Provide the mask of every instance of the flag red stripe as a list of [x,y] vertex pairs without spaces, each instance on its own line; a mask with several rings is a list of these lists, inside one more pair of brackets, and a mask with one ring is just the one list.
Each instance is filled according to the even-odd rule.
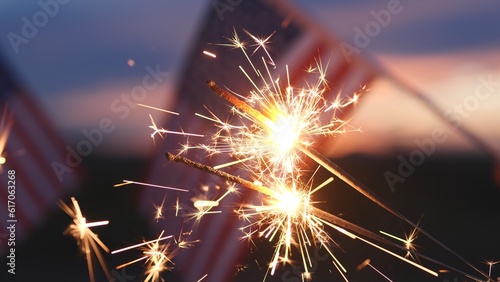
[[[63,195],[65,192],[64,188],[57,178],[51,166],[52,160],[50,160],[46,154],[41,152],[43,150],[47,151],[50,150],[54,150],[50,143],[46,142],[46,136],[41,134],[45,132],[40,131],[40,128],[36,128],[39,124],[28,126],[26,122],[34,121],[26,116],[19,116],[27,110],[31,113],[31,109],[21,109],[22,106],[17,104],[14,108],[14,115],[15,123],[13,127],[13,132],[21,141],[27,151],[33,158],[37,165],[37,169],[40,170],[50,183],[47,185],[49,189],[54,189],[58,195]],[[56,159],[61,159],[58,155]]]

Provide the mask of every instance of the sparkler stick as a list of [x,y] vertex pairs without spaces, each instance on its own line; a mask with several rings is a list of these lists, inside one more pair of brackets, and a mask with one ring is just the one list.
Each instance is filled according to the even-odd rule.
[[258,185],[234,175],[227,173],[223,171],[217,170],[210,166],[199,163],[184,157],[172,154],[167,151],[166,156],[169,161],[173,161],[183,163],[194,168],[210,173],[225,179],[232,182],[239,184],[251,189],[262,193],[270,196],[274,195],[274,192],[268,188]]
[[231,93],[221,88],[212,80],[209,80],[205,82],[211,90],[216,94],[222,98],[229,102],[235,106],[239,109],[256,119],[259,123],[265,127],[267,127],[269,123],[269,118],[265,116],[259,111],[255,109]]
[[[294,147],[303,153],[336,176],[366,197],[390,213],[409,224],[431,240],[456,257],[483,276],[488,278],[488,275],[473,265],[464,258],[424,230],[412,221],[397,211],[381,198],[352,176],[337,165],[310,146],[305,146],[299,142],[295,142]],[[221,88],[212,80],[208,80],[206,83],[209,88],[216,94],[232,104],[240,110],[251,116],[261,127],[268,128],[272,124],[272,120],[248,104],[231,93]]]
[[394,246],[401,247],[388,240],[383,237],[376,234],[362,227],[336,216],[332,214],[312,206],[311,213],[320,218],[335,225],[337,225],[362,235],[366,237],[377,241],[383,243]]

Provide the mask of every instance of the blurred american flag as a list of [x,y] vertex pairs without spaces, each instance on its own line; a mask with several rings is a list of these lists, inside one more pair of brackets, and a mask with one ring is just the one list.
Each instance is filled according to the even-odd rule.
[[[7,62],[0,57],[0,100],[5,119],[5,124],[12,123],[10,131],[7,135],[5,147],[2,155],[6,161],[2,166],[0,189],[0,227],[3,233],[12,222],[7,222],[7,219],[17,220],[15,224],[15,243],[17,248],[33,232],[44,223],[47,218],[55,211],[57,201],[65,196],[74,189],[80,176],[81,168],[68,166],[65,159],[65,146],[58,133],[54,129],[52,123],[41,109],[34,97],[18,82],[8,66]],[[15,170],[15,211],[12,218],[8,209],[8,184],[8,170]],[[56,163],[66,166],[68,170],[64,173],[59,173],[60,178],[52,165]],[[0,247],[0,254],[5,254],[10,245],[2,243]]]

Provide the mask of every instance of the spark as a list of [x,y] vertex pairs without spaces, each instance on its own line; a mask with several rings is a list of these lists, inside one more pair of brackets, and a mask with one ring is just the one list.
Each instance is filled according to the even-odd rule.
[[244,162],[245,162],[254,158],[254,156],[250,156],[250,157],[234,161],[225,163],[220,165],[214,166],[214,169],[219,169],[223,168],[237,164]]
[[190,247],[194,246],[195,242],[196,243],[202,242],[199,240],[195,240],[189,241],[184,239],[184,236],[190,236],[192,232],[192,230],[191,230],[187,232],[183,232],[181,228],[181,231],[178,238],[176,240],[174,237],[175,242],[179,248],[184,249],[190,248]]
[[164,218],[163,215],[163,209],[166,198],[166,194],[163,199],[161,204],[158,206],[153,204],[153,205],[155,209],[155,216],[154,218],[157,223],[159,220]]
[[142,247],[143,256],[139,258],[123,264],[116,267],[117,270],[140,261],[145,261],[146,268],[145,273],[147,275],[144,280],[145,282],[152,281],[158,281],[162,280],[160,274],[165,270],[169,271],[173,269],[174,264],[172,258],[177,254],[177,250],[170,251],[170,243],[160,244],[160,241],[174,237],[171,235],[163,237],[163,231],[157,239],[141,243],[120,249],[113,251],[112,254],[114,254],[135,248]]
[[410,234],[405,236],[405,239],[396,236],[389,233],[383,231],[379,231],[380,233],[403,243],[407,251],[405,257],[409,257],[413,255],[411,254],[416,250],[416,246],[412,243],[418,236],[418,231],[415,227]]
[[256,53],[259,48],[262,48],[267,56],[269,60],[269,63],[273,66],[275,66],[275,64],[273,60],[268,51],[267,43],[268,44],[270,39],[274,34],[275,32],[272,33],[272,34],[265,38],[260,38],[252,34],[246,30],[243,31],[253,39],[255,43],[253,46],[256,46],[255,50],[253,51],[252,55]]
[[112,277],[107,268],[100,250],[101,249],[109,253],[109,249],[105,245],[98,237],[98,236],[89,229],[92,227],[107,225],[110,221],[87,222],[81,211],[80,207],[76,199],[71,197],[72,207],[60,200],[58,204],[61,209],[73,219],[73,223],[65,230],[64,234],[68,234],[76,239],[81,251],[85,256],[86,258],[90,281],[95,281],[94,279],[93,257],[95,256],[108,279],[111,281]]
[[188,192],[190,191],[185,189],[179,188],[171,187],[160,185],[141,182],[129,180],[123,180],[123,183],[115,184],[114,187],[119,187],[132,184],[136,184],[145,186],[159,188],[163,189],[176,191],[183,192]]
[[207,274],[206,274],[203,276],[198,280],[196,281],[198,282],[202,281],[204,279],[209,275]]
[[210,57],[215,58],[216,58],[216,55],[214,53],[204,50],[203,53],[204,54]]
[[[133,245],[119,249],[112,251],[111,254],[115,254],[132,249],[146,245],[163,240],[168,239],[173,237],[174,236],[170,235],[164,237],[160,237],[163,235],[163,231],[161,235],[159,238],[148,241],[147,241]],[[117,269],[119,269],[118,267]]]
[[147,108],[149,108],[155,110],[164,112],[175,115],[179,115],[179,113],[163,109],[148,105],[142,104],[140,104],[140,103],[136,105],[144,107]]
[[229,186],[226,192],[222,195],[216,199],[212,200],[200,199],[194,199],[193,205],[196,209],[196,211],[192,213],[188,214],[188,217],[195,220],[196,223],[200,222],[202,218],[206,215],[211,214],[217,214],[223,212],[218,210],[217,211],[211,210],[215,207],[218,207],[221,201],[230,194],[236,192],[236,190],[233,186]]
[[180,210],[179,195],[177,195],[175,206],[175,215],[177,218],[178,214],[179,210]]
[[161,128],[158,128],[151,115],[149,115],[152,125],[149,126],[149,128],[153,129],[153,132],[150,137],[154,139],[155,135],[159,134],[157,135],[163,136],[163,134],[173,134],[186,136],[203,137],[205,136],[203,135],[192,133],[188,133],[181,131],[182,132],[176,131],[172,131]]
[[235,274],[239,274],[237,273],[242,272],[249,268],[250,267],[246,264],[237,264],[235,267]]
[[196,200],[194,203],[194,207],[199,208],[197,209],[202,209],[206,207],[215,207],[219,205],[219,202],[217,201],[200,200]]
[[395,253],[363,238],[355,235],[352,233],[346,230],[329,223],[330,222],[324,221],[322,221],[326,224],[336,229],[340,232],[349,237],[353,239],[358,239],[363,242],[376,248],[392,256],[401,260],[422,270],[436,277],[438,276],[438,273],[423,266],[422,265],[412,261]]
[[492,266],[496,264],[500,263],[500,261],[488,261],[485,263],[487,263],[489,267],[488,276],[489,277],[491,277],[491,274]]
[[364,262],[357,266],[357,270],[359,271],[360,270],[366,266],[369,266],[371,268],[387,280],[391,282],[393,281],[390,279],[383,273],[372,265],[371,266],[371,261],[370,259],[366,259]]

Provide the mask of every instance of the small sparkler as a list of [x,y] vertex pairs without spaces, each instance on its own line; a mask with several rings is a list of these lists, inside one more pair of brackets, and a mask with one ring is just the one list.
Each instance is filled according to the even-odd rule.
[[174,237],[171,235],[162,237],[163,235],[163,231],[157,239],[137,244],[113,251],[111,254],[116,254],[128,250],[140,247],[143,251],[143,256],[139,258],[123,264],[116,267],[117,270],[127,266],[144,260],[146,265],[145,275],[146,275],[144,282],[153,281],[162,281],[160,274],[164,271],[169,271],[173,269],[174,264],[172,258],[177,254],[177,250],[170,251],[170,243],[162,244],[159,242]]
[[81,211],[78,203],[75,198],[71,197],[72,205],[71,207],[62,201],[59,201],[59,207],[73,219],[73,223],[69,225],[64,234],[68,234],[72,236],[76,239],[81,251],[85,256],[86,258],[90,281],[94,281],[93,257],[95,256],[100,264],[109,281],[112,277],[107,268],[100,250],[100,248],[109,253],[109,250],[96,234],[89,229],[92,227],[107,225],[110,221],[87,222]]

